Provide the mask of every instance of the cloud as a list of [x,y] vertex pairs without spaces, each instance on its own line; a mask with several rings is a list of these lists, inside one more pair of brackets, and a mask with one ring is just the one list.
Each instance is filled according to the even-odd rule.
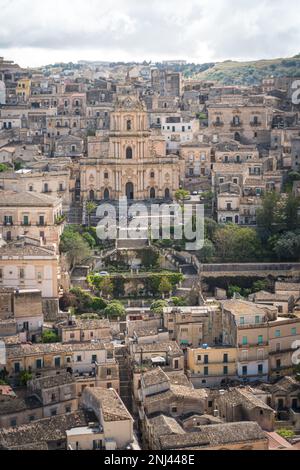
[[71,0],[52,0],[48,3],[42,3],[38,0],[0,0],[1,23],[0,34],[0,54],[15,59],[20,59],[22,64],[35,65],[50,62],[54,60],[77,60],[83,58],[109,60],[132,60],[178,58],[201,62],[230,59],[247,59],[291,55],[299,52],[300,35],[299,22],[300,6],[297,0],[254,0],[250,3],[237,0],[149,0]]

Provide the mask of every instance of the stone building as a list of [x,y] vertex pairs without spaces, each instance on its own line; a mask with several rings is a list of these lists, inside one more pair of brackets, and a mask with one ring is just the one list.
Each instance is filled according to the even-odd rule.
[[44,245],[50,244],[58,245],[60,237],[63,231],[64,221],[62,218],[62,200],[51,197],[45,194],[40,194],[29,192],[20,193],[12,191],[0,191],[0,233],[6,241],[14,240],[22,236],[26,236],[34,239],[41,240]]
[[82,159],[80,163],[81,187],[82,200],[116,200],[124,196],[129,200],[160,199],[171,199],[180,185],[180,160],[178,156],[166,155],[166,145],[164,139],[160,136],[152,135],[148,125],[148,119],[145,105],[134,96],[118,96],[115,108],[110,117],[110,131],[89,139],[88,150],[88,158]]
[[39,242],[33,240],[32,242],[27,239],[8,243],[1,247],[0,256],[0,287],[10,287],[21,290],[36,290],[41,291],[43,300],[54,300],[58,298],[60,283],[60,275],[59,258],[54,249],[39,246]]
[[[22,290],[10,288],[0,288],[0,336],[11,336],[12,334],[23,333],[26,340],[35,341],[41,336],[43,323],[43,312],[41,291],[37,290]],[[6,329],[9,324],[10,328]]]
[[[83,394],[82,401],[83,406],[95,413],[99,424],[99,430],[96,437],[98,442],[98,449],[109,450],[120,450],[128,448],[132,445],[134,440],[133,429],[133,419],[116,391],[112,389],[105,390],[101,388],[86,388]],[[95,434],[89,438],[83,429],[81,434],[75,430],[74,434],[72,431],[67,433],[68,439],[68,444],[73,450],[80,449],[84,450],[93,449],[93,446],[88,447],[88,440],[95,439]]]
[[252,393],[248,388],[231,388],[225,392],[221,392],[215,402],[216,411],[218,409],[219,416],[228,422],[249,421],[257,422],[263,430],[271,432],[274,430],[275,422],[275,411]]

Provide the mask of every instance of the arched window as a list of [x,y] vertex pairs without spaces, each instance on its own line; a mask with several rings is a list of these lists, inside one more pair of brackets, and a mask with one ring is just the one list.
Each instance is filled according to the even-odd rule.
[[131,120],[127,120],[127,131],[131,131],[132,129],[132,121]]
[[169,200],[170,198],[170,191],[167,187],[165,190],[165,199]]
[[156,195],[155,188],[151,188],[150,191],[150,199],[155,199]]
[[131,147],[127,147],[126,152],[126,159],[132,159],[133,157],[133,152]]
[[240,134],[237,132],[236,131],[234,138],[235,140],[239,142],[241,139]]
[[110,196],[109,190],[106,188],[104,192],[104,200],[109,200]]

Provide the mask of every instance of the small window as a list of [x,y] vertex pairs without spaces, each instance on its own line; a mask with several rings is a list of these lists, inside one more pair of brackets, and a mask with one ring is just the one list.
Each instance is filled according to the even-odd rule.
[[77,362],[82,362],[82,356],[77,356]]
[[16,418],[12,418],[10,421],[10,426],[12,427],[16,427],[17,425],[17,419]]
[[281,331],[280,330],[276,330],[275,332],[275,336],[276,338],[281,337]]
[[297,329],[296,328],[292,328],[291,331],[291,335],[293,335],[293,336],[297,335]]

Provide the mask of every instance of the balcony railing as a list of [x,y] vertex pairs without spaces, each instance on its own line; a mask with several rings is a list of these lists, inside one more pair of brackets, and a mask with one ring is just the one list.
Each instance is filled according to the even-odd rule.
[[230,125],[232,126],[230,127],[238,128],[242,126],[243,125],[242,121],[238,122],[236,122],[232,121]]
[[267,342],[258,342],[256,343],[250,343],[244,344],[240,343],[239,342],[238,347],[242,349],[243,348],[248,348],[265,347],[269,345],[269,343]]
[[220,121],[215,121],[214,123],[213,121],[213,126],[216,127],[222,127],[224,126],[224,122]]
[[262,125],[263,124],[259,121],[251,121],[250,124],[250,126],[254,127],[258,127]]

